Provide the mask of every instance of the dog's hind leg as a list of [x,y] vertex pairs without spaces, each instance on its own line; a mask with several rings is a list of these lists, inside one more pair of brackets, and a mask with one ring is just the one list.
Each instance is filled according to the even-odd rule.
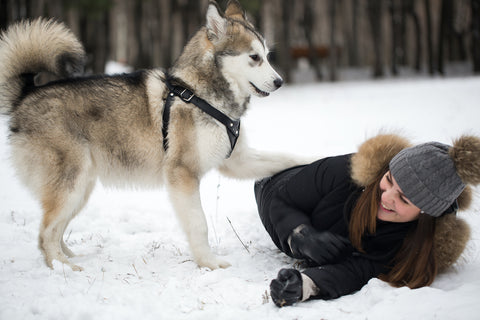
[[219,268],[225,268],[231,265],[227,262],[222,260],[212,253],[208,241],[208,228],[204,213],[202,209],[199,188],[199,180],[195,177],[184,167],[174,168],[169,176],[169,182],[168,186],[170,198],[188,240],[195,261],[199,266],[209,268],[213,270]]
[[[70,216],[70,218],[65,224],[64,230],[63,230],[62,234],[64,234],[67,227],[70,222],[76,214],[81,211],[88,200],[89,197],[95,185],[95,180],[92,180],[91,182],[87,184],[87,188],[85,191],[84,195],[84,199],[80,201],[80,207],[76,208],[74,214]],[[67,257],[71,258],[76,256],[68,247],[65,242],[62,235],[61,240],[61,247],[63,252]]]
[[[70,266],[72,270],[79,271],[83,268],[70,263],[67,258],[62,247],[67,247],[63,242],[63,233],[73,213],[68,203],[69,201],[65,199],[61,196],[52,194],[43,199],[42,204],[44,212],[39,238],[39,247],[43,254],[47,265],[51,268],[53,268],[53,260],[57,260]],[[73,254],[68,248],[67,254]]]
[[83,207],[87,201],[94,185],[95,181],[87,170],[82,170],[77,167],[73,170],[73,164],[69,171],[71,174],[66,177],[64,173],[57,171],[51,175],[59,174],[42,187],[42,205],[44,212],[39,238],[39,245],[40,249],[44,255],[46,263],[50,268],[53,268],[53,260],[57,260],[69,266],[75,271],[80,271],[82,268],[71,263],[66,256],[74,256],[73,252],[67,247],[63,239],[64,233],[70,221]]

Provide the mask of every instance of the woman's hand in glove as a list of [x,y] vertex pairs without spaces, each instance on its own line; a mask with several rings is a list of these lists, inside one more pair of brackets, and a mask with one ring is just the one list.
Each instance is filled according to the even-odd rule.
[[272,280],[270,284],[270,292],[273,302],[279,307],[288,306],[294,304],[302,299],[302,278],[300,272],[294,269],[281,269],[278,274],[276,279]]
[[307,225],[301,225],[294,230],[290,236],[289,241],[290,247],[294,257],[307,259],[312,261],[319,265],[329,264],[334,262],[344,255],[352,251],[350,241],[346,238],[328,231],[318,231],[312,227]]

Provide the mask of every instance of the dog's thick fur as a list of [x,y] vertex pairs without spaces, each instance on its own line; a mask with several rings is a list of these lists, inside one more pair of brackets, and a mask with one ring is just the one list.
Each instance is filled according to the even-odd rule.
[[[82,46],[71,32],[62,24],[50,20],[38,19],[13,25],[0,38],[0,112],[10,116],[10,139],[13,161],[20,177],[39,199],[43,209],[43,218],[40,230],[39,245],[48,266],[52,267],[52,260],[58,260],[76,270],[82,270],[66,258],[74,256],[64,243],[63,235],[70,221],[85,206],[98,178],[105,184],[114,186],[131,185],[151,187],[166,185],[171,201],[186,234],[195,260],[199,265],[213,269],[230,265],[212,253],[208,243],[207,225],[200,201],[199,188],[200,180],[205,173],[214,168],[230,177],[251,179],[267,176],[298,163],[296,159],[282,155],[261,153],[246,147],[242,132],[237,144],[229,159],[230,143],[224,126],[194,106],[176,98],[171,108],[167,152],[162,147],[162,113],[167,91],[164,82],[166,75],[157,69],[116,76],[69,77],[81,69],[86,56]],[[186,45],[183,52],[169,72],[172,77],[231,118],[239,119],[246,111],[251,95],[265,96],[282,85],[282,80],[266,60],[268,51],[263,39],[246,19],[243,11],[237,1],[231,1],[223,15],[214,1],[209,4],[206,23]],[[55,74],[62,79],[36,87],[33,76],[43,71]]]

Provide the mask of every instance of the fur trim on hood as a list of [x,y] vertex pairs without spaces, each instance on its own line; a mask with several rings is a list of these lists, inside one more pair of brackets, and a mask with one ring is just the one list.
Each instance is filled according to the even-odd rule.
[[[352,156],[351,165],[351,175],[354,182],[361,186],[365,186],[373,182],[388,166],[392,158],[403,149],[413,146],[408,140],[395,134],[380,134],[364,142],[359,148],[358,152]],[[439,272],[445,271],[456,262],[463,252],[470,237],[470,229],[467,223],[463,220],[455,215],[450,214],[437,218],[434,243],[434,248]],[[459,210],[465,210],[470,206],[472,195],[471,189],[468,185],[458,198]]]

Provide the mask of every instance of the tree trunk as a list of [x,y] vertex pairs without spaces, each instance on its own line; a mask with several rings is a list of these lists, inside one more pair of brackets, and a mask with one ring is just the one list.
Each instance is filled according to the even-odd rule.
[[374,53],[373,78],[383,77],[384,74],[383,69],[383,65],[382,42],[381,23],[382,15],[382,0],[368,0],[368,16],[371,29],[373,43]]
[[473,70],[475,74],[480,74],[480,0],[471,0],[472,16],[472,50],[473,66]]
[[128,21],[126,3],[121,0],[115,0],[114,6],[110,12],[110,28],[111,32],[110,37],[110,46],[112,50],[111,59],[118,62],[123,63],[127,63],[128,55],[128,47],[127,43],[128,37]]
[[262,2],[260,15],[262,16],[260,27],[261,32],[264,36],[267,42],[267,44],[271,45],[275,43],[275,25],[276,21],[275,12],[275,4],[273,0],[264,0]]
[[104,73],[105,69],[106,63],[109,57],[108,42],[108,36],[109,32],[108,27],[108,15],[109,14],[105,13],[98,16],[98,18],[94,19],[95,31],[95,45],[93,54],[95,58],[94,69],[94,73]]
[[282,0],[282,18],[280,22],[279,20],[281,33],[280,34],[281,38],[279,42],[279,64],[284,74],[284,79],[287,83],[291,81],[291,65],[292,67],[290,51],[291,47],[290,34],[290,28],[292,16],[293,2],[290,0]]
[[201,10],[201,1],[197,0],[188,0],[183,11],[182,12],[184,16],[183,18],[184,26],[184,39],[189,40],[199,28],[201,24],[204,14]]
[[329,76],[330,81],[338,81],[337,68],[337,56],[336,35],[335,37],[336,29],[336,0],[330,0],[329,3],[330,30],[330,38],[329,71],[330,75]]
[[414,68],[416,71],[420,71],[421,67],[421,31],[419,18],[415,10],[414,0],[405,1],[405,7],[406,13],[412,20],[414,28],[415,45],[414,54]]
[[445,46],[449,45],[448,40],[445,44],[445,40],[450,38],[450,34],[452,23],[451,18],[452,20],[452,10],[453,4],[451,0],[442,0],[441,8],[440,27],[438,45],[438,54],[437,69],[440,74],[444,75],[444,60]]
[[184,37],[186,33],[183,29],[184,25],[182,21],[183,19],[182,11],[183,1],[178,1],[172,0],[171,3],[172,9],[171,13],[170,36],[170,41],[169,41],[171,48],[171,53],[174,61],[179,56],[186,41]]
[[391,43],[392,41],[391,47],[392,51],[391,52],[391,72],[395,77],[398,73],[398,57],[399,45],[400,25],[400,21],[401,17],[399,15],[399,11],[395,2],[395,0],[389,0],[389,7],[391,22]]
[[351,51],[351,59],[350,61],[352,66],[356,67],[359,66],[358,47],[358,25],[359,5],[358,0],[353,0],[352,15],[352,47],[350,51]]
[[36,0],[30,0],[29,8],[27,8],[29,12],[29,16],[34,17],[39,17],[43,15],[44,14],[45,0],[40,0],[34,1]]
[[8,13],[9,7],[9,2],[5,0],[1,0],[3,1],[0,1],[0,30],[4,30],[8,27],[9,21]]
[[428,71],[430,75],[434,75],[434,62],[432,32],[432,27],[431,10],[430,0],[424,0],[424,4],[426,15],[426,33],[427,45],[426,43],[427,49],[427,59]]
[[63,20],[64,14],[63,16],[64,1],[60,0],[48,0],[50,1],[46,1],[46,12],[49,17],[53,17],[59,20]]
[[308,58],[311,66],[314,68],[316,77],[317,80],[322,79],[322,74],[319,59],[314,41],[313,42],[314,26],[315,17],[314,14],[314,8],[311,1],[307,0],[304,7],[304,25],[305,35],[307,40],[308,46]]
[[138,26],[137,21],[139,22],[141,18],[136,18],[137,9],[140,2],[136,1],[126,1],[126,5],[127,29],[127,38],[126,36],[127,44],[127,64],[134,67],[138,67],[139,55],[139,40],[137,28]]

